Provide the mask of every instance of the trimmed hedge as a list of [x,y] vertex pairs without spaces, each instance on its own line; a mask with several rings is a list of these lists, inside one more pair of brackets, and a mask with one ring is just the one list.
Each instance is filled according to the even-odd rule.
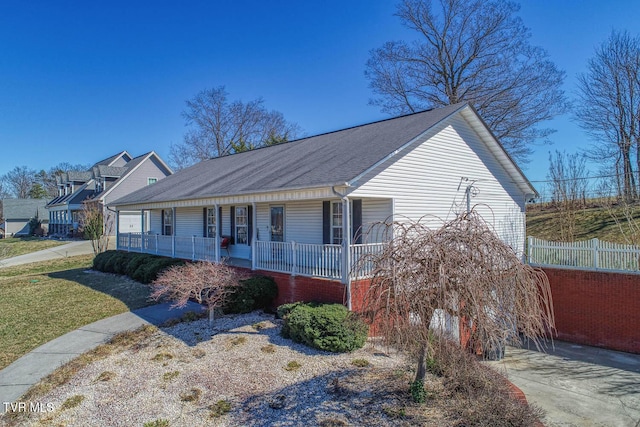
[[347,308],[339,304],[293,303],[278,307],[278,314],[285,321],[282,330],[282,335],[309,346],[322,350],[334,352],[348,352],[360,348],[365,344],[368,334],[368,325],[361,320],[356,314],[349,312]]
[[225,303],[223,310],[226,313],[248,313],[257,309],[268,309],[278,294],[277,284],[273,278],[268,276],[256,276],[240,281],[240,285],[235,292],[231,294]]
[[139,282],[148,284],[155,280],[161,271],[173,265],[183,265],[184,261],[177,259],[148,254],[135,253],[111,250],[98,254],[93,261],[93,268],[98,271],[126,275]]

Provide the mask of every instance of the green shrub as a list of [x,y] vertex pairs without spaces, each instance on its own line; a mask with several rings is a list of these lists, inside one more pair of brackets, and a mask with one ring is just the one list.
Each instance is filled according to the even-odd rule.
[[139,266],[146,262],[150,255],[146,254],[142,254],[136,253],[131,256],[126,266],[125,274],[129,276],[129,277],[133,277],[134,273]]
[[280,313],[288,311],[283,317],[286,333],[293,340],[318,349],[333,352],[345,352],[354,350],[363,346],[366,341],[368,333],[368,326],[354,314],[350,312],[341,304],[324,304],[308,303],[306,304],[299,304],[289,309],[279,310]]
[[158,275],[161,271],[171,266],[184,264],[184,261],[177,259],[148,254],[133,253],[111,250],[97,255],[93,261],[93,268],[99,271],[111,273],[127,275],[133,279],[146,284],[151,283]]
[[257,309],[267,309],[271,304],[273,299],[277,297],[278,291],[277,285],[272,277],[265,276],[256,276],[240,281],[240,286],[236,289],[234,293],[230,295],[225,304],[224,309],[225,313],[248,313]]
[[[296,307],[305,303],[299,302],[295,302],[293,303],[289,303],[281,305],[277,308],[277,317],[280,319],[285,319],[292,310]],[[281,332],[281,336],[285,338],[291,338],[288,323],[284,322],[282,326]]]
[[105,272],[105,266],[106,262],[118,251],[113,250],[109,250],[99,254],[95,256],[94,260],[93,261],[93,267],[95,270]]

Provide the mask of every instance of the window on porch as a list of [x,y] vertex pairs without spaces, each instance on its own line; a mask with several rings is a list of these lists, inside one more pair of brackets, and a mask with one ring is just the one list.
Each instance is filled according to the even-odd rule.
[[209,208],[207,209],[206,220],[206,236],[204,237],[214,238],[216,235],[216,212],[214,208]]
[[162,212],[162,234],[168,236],[174,235],[173,234],[173,210],[171,209],[164,209]]
[[343,234],[343,230],[342,226],[343,216],[342,202],[332,202],[331,232],[331,243],[336,244],[342,244]]
[[270,241],[275,242],[284,242],[284,206],[271,206],[270,211],[270,220],[271,224],[270,231]]
[[248,221],[247,206],[235,207],[235,244],[248,244]]

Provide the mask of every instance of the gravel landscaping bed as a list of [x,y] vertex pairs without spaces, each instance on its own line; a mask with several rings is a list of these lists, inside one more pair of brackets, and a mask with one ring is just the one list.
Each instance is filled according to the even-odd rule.
[[[127,426],[160,425],[183,426],[218,425],[222,426],[373,425],[447,425],[438,407],[412,405],[407,390],[413,375],[413,369],[402,356],[370,343],[360,350],[345,354],[335,354],[311,349],[280,336],[280,321],[268,314],[254,312],[249,314],[219,317],[212,331],[205,319],[175,324],[141,337],[138,341],[89,364],[78,372],[66,383],[39,397],[37,401],[53,405],[53,412],[34,413],[12,420],[22,425],[107,426]],[[431,389],[439,387],[430,383]]]

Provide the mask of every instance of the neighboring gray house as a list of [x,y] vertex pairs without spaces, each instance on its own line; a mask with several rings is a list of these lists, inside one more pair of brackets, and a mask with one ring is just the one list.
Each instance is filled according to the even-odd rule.
[[387,220],[403,221],[428,217],[435,227],[473,205],[493,225],[499,235],[519,254],[523,254],[525,238],[525,202],[536,194],[535,190],[471,106],[463,103],[350,128],[251,151],[203,161],[179,172],[153,186],[138,190],[113,202],[112,206],[123,215],[136,210],[144,214],[146,233],[118,233],[118,248],[190,259],[218,260],[224,255],[255,269],[284,273],[294,276],[322,277],[342,282],[348,292],[351,281],[360,277],[350,269],[361,255],[382,245],[385,237],[375,232],[365,233],[376,223]]
[[[115,234],[115,213],[106,208],[107,204],[116,199],[125,196],[131,192],[155,183],[169,175],[173,172],[158,155],[153,151],[134,158],[125,150],[115,155],[96,163],[87,171],[71,171],[57,177],[58,196],[49,202],[46,207],[50,224],[50,234],[61,235],[69,235],[79,230],[84,202],[91,202],[97,203],[102,206],[106,225],[114,223],[114,227],[104,227],[111,234]],[[120,220],[120,232],[142,232],[142,222],[140,211],[122,212]]]
[[41,222],[41,226],[46,234],[48,226],[48,214],[45,208],[47,201],[46,199],[3,199],[3,208],[4,222],[2,226],[6,237],[15,236],[28,236],[30,231],[29,222],[34,218],[38,218]]

